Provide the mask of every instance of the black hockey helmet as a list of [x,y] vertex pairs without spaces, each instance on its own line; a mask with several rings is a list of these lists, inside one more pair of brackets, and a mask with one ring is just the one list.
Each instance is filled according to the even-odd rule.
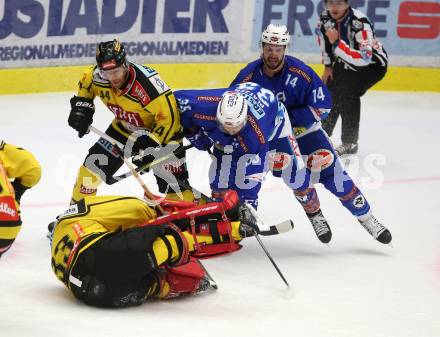
[[126,54],[124,46],[116,39],[112,40],[114,41],[100,42],[96,51],[96,58],[97,64],[99,69],[107,70],[115,68],[120,66],[126,63]]

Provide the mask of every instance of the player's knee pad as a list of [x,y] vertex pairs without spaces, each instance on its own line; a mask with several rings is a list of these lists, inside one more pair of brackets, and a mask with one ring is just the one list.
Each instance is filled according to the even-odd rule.
[[326,148],[321,148],[314,151],[307,156],[306,163],[307,168],[311,171],[312,177],[316,177],[316,179],[313,179],[315,183],[318,182],[324,177],[334,174],[334,169],[336,157],[334,151]]
[[167,265],[164,269],[164,275],[162,279],[161,289],[162,295],[161,297],[167,299],[176,297],[183,294],[192,294],[197,292],[200,286],[200,284],[206,275],[204,270],[196,260],[197,259],[191,257],[188,262],[171,267]]
[[335,171],[334,167],[337,162],[337,156],[329,138],[323,129],[319,129],[297,139],[302,154],[304,155],[307,168],[311,171],[313,183],[321,182],[321,180],[329,176],[333,176]]

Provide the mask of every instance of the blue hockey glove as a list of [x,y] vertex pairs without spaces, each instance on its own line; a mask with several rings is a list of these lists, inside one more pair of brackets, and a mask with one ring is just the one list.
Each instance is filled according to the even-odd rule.
[[192,135],[185,136],[197,149],[205,151],[211,148],[213,144],[212,140],[202,131],[199,131]]

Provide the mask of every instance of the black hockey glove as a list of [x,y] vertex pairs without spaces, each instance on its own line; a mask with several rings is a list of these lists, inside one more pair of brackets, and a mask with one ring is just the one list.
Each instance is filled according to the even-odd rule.
[[68,119],[68,123],[71,127],[77,131],[79,138],[82,138],[88,131],[89,126],[93,123],[93,115],[95,111],[95,107],[93,101],[93,99],[76,96],[73,96],[70,101],[71,107],[71,111]]
[[336,24],[335,20],[329,15],[327,11],[324,11],[320,16],[320,21],[325,30],[326,31],[330,29],[335,28]]
[[[138,167],[141,167],[149,164],[154,161],[155,157],[154,153],[160,150],[161,145],[156,142],[147,135],[140,135],[136,140],[133,145],[132,152],[133,157],[131,162]],[[144,172],[148,172],[148,169],[142,171]]]
[[15,193],[15,198],[18,204],[20,204],[20,201],[22,196],[27,189],[29,189],[30,188],[23,185],[22,186],[20,179],[16,178],[11,184],[13,186]]
[[240,224],[239,230],[240,234],[243,238],[252,236],[256,233],[259,234],[258,220],[256,217],[255,212],[250,205],[244,204],[240,204],[238,211]]

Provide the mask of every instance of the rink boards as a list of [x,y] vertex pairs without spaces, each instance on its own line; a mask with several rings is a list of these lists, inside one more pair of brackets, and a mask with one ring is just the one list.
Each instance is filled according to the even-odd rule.
[[[0,70],[0,94],[11,94],[76,91],[77,83],[82,73],[88,66],[69,66],[34,68],[27,68],[5,69]],[[181,63],[179,64],[148,64],[158,71],[171,88],[202,88],[227,87],[245,63]],[[407,91],[440,92],[440,68],[390,67],[385,78],[373,88],[373,90],[390,91]],[[311,65],[318,74],[322,74],[322,65]]]

